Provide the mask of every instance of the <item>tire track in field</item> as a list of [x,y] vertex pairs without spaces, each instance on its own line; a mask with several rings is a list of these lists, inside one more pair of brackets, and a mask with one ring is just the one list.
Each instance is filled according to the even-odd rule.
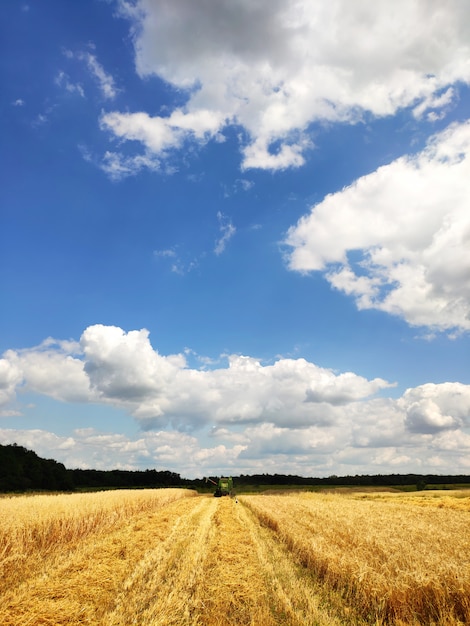
[[250,509],[244,506],[241,512],[246,520],[246,524],[266,578],[266,585],[273,590],[273,604],[278,619],[277,623],[286,626],[340,626],[344,624],[343,617],[338,616],[337,605],[337,598],[325,592],[324,587],[314,580],[309,571],[299,566],[292,553],[273,530],[261,525],[258,518],[254,515]]
[[243,504],[243,499],[237,504],[232,500],[223,498],[219,503],[209,544],[209,554],[206,559],[203,577],[198,589],[199,609],[193,616],[191,624],[205,626],[271,626],[275,625],[290,626],[338,626],[343,623],[335,614],[335,610],[328,610],[322,594],[307,571],[299,567],[288,549],[271,530],[261,526],[258,519]]
[[207,538],[211,528],[213,516],[218,503],[209,497],[190,501],[193,508],[181,516],[167,537],[150,548],[131,574],[123,584],[123,590],[117,599],[115,609],[103,617],[102,622],[103,626],[127,626],[131,624],[160,626],[191,624],[190,615],[194,601],[194,590],[204,564],[207,546]]

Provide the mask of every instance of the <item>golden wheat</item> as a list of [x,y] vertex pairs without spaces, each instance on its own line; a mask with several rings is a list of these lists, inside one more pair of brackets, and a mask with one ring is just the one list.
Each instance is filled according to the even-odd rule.
[[440,508],[441,501],[435,499],[435,506],[415,506],[419,499],[393,498],[389,495],[363,498],[341,495],[298,494],[289,496],[248,496],[243,499],[260,520],[275,531],[303,564],[328,586],[341,592],[345,601],[360,615],[368,620],[389,620],[393,623],[422,624],[438,623],[449,624],[470,623],[470,538],[468,510],[456,510],[448,503]]
[[[2,587],[0,610],[0,623],[4,626],[23,626],[35,624],[101,624],[103,614],[112,609],[123,582],[135,568],[135,563],[144,557],[153,541],[159,542],[166,536],[169,524],[180,515],[179,503],[191,503],[195,493],[183,490],[148,491],[108,492],[100,494],[100,502],[96,498],[97,494],[77,498],[83,505],[82,515],[86,520],[91,514],[101,522],[97,525],[85,524],[88,534],[82,534],[80,541],[72,542],[66,537],[43,557],[38,553],[31,553],[23,565],[21,577],[10,576]],[[45,519],[53,520],[54,505],[50,501],[48,511],[43,511]],[[108,522],[104,523],[102,517],[97,516],[97,511],[108,512]],[[79,515],[67,509],[68,514],[78,519]],[[64,503],[59,498],[56,503],[61,510]]]
[[194,497],[196,493],[183,490],[149,490],[64,496],[40,496],[0,500],[0,545],[5,553],[0,598],[0,625],[5,626],[59,625],[142,626],[317,626],[405,624],[452,625],[470,623],[468,493],[382,494],[319,495],[307,494],[244,496],[237,503],[230,498]]
[[[42,559],[32,552],[24,564],[22,577],[10,577],[8,586],[0,594],[0,625],[5,626],[58,625],[141,626],[224,626],[233,625],[272,626],[279,623],[288,626],[338,626],[341,622],[322,607],[310,577],[293,561],[289,552],[268,529],[263,528],[253,514],[229,498],[198,497],[181,499],[153,509],[133,512],[80,538],[76,543],[63,542]],[[84,509],[94,508],[85,498]],[[51,508],[48,517],[53,520]]]
[[72,494],[44,495],[3,498],[0,502],[0,579],[4,587],[8,585],[9,576],[21,577],[23,572],[28,573],[34,566],[35,561],[41,561],[50,553],[61,552],[68,546],[73,546],[89,535],[105,528],[111,528],[120,521],[138,512],[152,510],[176,499],[196,495],[195,492],[181,489],[165,489],[161,490],[130,490],[99,492],[91,494]]

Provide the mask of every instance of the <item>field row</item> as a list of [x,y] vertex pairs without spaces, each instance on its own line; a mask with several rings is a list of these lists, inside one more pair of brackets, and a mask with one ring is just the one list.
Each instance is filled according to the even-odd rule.
[[0,619],[2,626],[48,625],[159,626],[249,626],[326,626],[378,624],[441,624],[446,626],[470,623],[469,497],[395,497],[391,494],[351,495],[306,494],[245,496],[235,499],[201,496],[186,490],[113,491],[97,494],[9,498],[0,500],[0,563],[1,570]]
[[248,496],[244,501],[261,523],[273,530],[291,551],[294,557],[328,587],[339,591],[346,604],[354,609],[355,613],[370,622],[417,624],[443,623],[448,624],[470,624],[470,495],[457,493],[453,496],[437,494],[419,496],[400,494],[334,495],[305,493],[294,496]]
[[[37,507],[38,515],[29,517],[30,533],[25,518],[20,514],[16,538],[25,540],[25,546],[19,545],[15,568],[5,568],[1,587],[0,620],[2,626],[98,624],[102,626],[128,626],[241,625],[273,626],[277,624],[340,626],[334,615],[321,608],[310,576],[291,559],[288,550],[278,542],[270,530],[262,527],[250,511],[231,498],[195,497],[195,493],[164,490],[156,492],[111,492],[100,494],[101,505],[113,523],[105,524],[96,509],[95,494],[90,497],[94,502],[83,503],[83,523],[87,530],[80,533],[78,529],[79,513],[73,496],[57,496],[10,500],[9,507]],[[121,500],[127,501],[128,515],[118,515],[113,508],[123,511]],[[47,526],[45,519],[49,521],[54,542],[47,544]],[[133,495],[140,500],[140,506],[131,506]],[[145,493],[153,506],[143,506]],[[72,537],[66,537],[65,528],[72,529]],[[92,525],[89,519],[102,520],[99,524]],[[60,514],[54,518],[54,506]],[[63,529],[59,539],[57,526]],[[160,505],[154,494],[161,497]]]

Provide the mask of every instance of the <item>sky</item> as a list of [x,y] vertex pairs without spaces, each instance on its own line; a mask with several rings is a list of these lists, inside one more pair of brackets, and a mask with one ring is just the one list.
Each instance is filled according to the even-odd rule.
[[309,476],[406,473],[470,474],[470,6],[465,0],[178,0],[8,0],[0,4],[1,154],[0,205],[0,444],[18,443],[71,468],[172,470],[187,478],[226,474],[282,473]]

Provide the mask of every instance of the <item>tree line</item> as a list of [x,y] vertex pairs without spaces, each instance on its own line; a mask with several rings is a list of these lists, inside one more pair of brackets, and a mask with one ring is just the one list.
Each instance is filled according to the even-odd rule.
[[[68,469],[61,463],[54,460],[41,458],[34,452],[16,444],[0,445],[0,493],[43,490],[48,491],[73,491],[81,489],[185,487],[200,490],[209,489],[205,479],[185,479],[177,473],[166,470],[158,471],[153,469],[141,470],[120,470]],[[428,485],[461,485],[470,483],[470,475],[435,475],[401,474],[315,477],[304,477],[295,475],[273,474],[262,474],[233,476],[235,488],[273,486],[278,485],[306,487],[367,486],[414,487],[422,490]],[[212,475],[213,481],[218,478]]]
[[178,474],[170,471],[147,470],[143,471],[79,469],[66,469],[63,464],[51,459],[43,459],[34,452],[16,444],[6,445],[0,445],[0,492],[17,492],[33,490],[62,491],[73,491],[79,489],[121,488],[152,487],[172,487],[190,486],[191,481],[187,481]]

